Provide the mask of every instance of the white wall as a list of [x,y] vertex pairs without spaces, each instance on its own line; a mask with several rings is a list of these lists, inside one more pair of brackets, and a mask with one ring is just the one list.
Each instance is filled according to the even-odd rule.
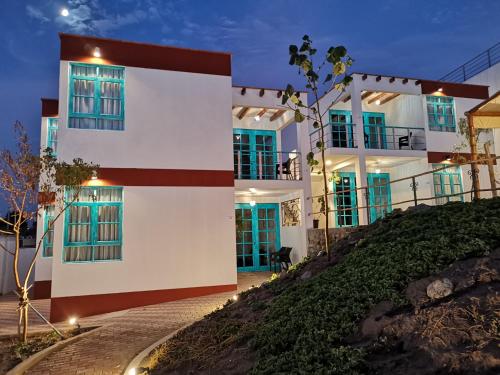
[[[0,248],[0,295],[10,293],[16,289],[16,287],[13,269],[13,256]],[[19,254],[19,273],[21,276],[21,281],[24,281],[24,277],[33,258],[35,249],[33,248],[21,248]],[[0,235],[0,244],[8,249],[9,251],[14,252],[15,248],[15,241],[13,237],[9,236]],[[34,277],[32,272],[28,285],[32,284]]]
[[231,92],[231,77],[130,67],[125,67],[125,116],[124,131],[68,129],[66,125],[68,112],[68,75],[69,63],[62,60],[60,65],[59,138],[59,157],[63,160],[70,160],[74,157],[80,157],[87,161],[93,161],[105,167],[229,170],[233,170],[232,145]]
[[52,297],[56,297],[181,288],[191,287],[236,284],[236,268],[233,188],[167,187],[124,187],[124,196],[122,261],[113,261],[98,263],[62,263],[62,220],[56,223],[56,236],[54,246]]

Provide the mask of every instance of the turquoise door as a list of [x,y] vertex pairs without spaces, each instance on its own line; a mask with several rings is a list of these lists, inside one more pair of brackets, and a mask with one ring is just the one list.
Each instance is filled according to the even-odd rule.
[[358,221],[357,198],[355,189],[356,187],[356,180],[354,172],[339,172],[340,179],[338,183],[333,183],[333,194],[335,214],[335,221],[336,227],[349,227],[358,225]]
[[354,138],[352,122],[352,116],[350,111],[336,110],[330,110],[329,114],[330,118],[331,134],[331,139],[326,146],[330,147],[349,148],[354,148]]
[[270,254],[280,249],[279,223],[279,217],[278,204],[257,204],[253,206],[246,204],[236,204],[235,208],[236,228],[236,244],[237,266],[238,271],[268,271],[270,263]]
[[363,121],[364,129],[365,147],[371,149],[386,149],[386,139],[385,122],[385,118],[384,113],[370,112],[363,112]]
[[370,215],[370,223],[371,223],[384,216],[392,211],[391,200],[391,190],[389,184],[390,178],[388,173],[368,173],[367,177],[368,181],[368,185],[369,203],[370,207],[369,211]]
[[276,144],[276,131],[238,129],[234,129],[233,133],[234,172],[236,179],[276,179],[276,165],[277,161]]

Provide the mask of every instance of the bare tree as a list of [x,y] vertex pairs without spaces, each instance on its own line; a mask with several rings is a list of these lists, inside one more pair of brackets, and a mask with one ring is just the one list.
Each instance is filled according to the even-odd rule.
[[[43,150],[41,156],[33,153],[27,134],[20,122],[15,122],[14,129],[17,143],[15,152],[6,149],[0,152],[0,194],[14,214],[0,220],[5,225],[0,233],[15,237],[15,249],[11,250],[0,244],[0,248],[10,254],[13,259],[13,271],[19,302],[18,311],[19,315],[18,328],[19,341],[27,342],[28,326],[28,310],[30,303],[28,293],[31,287],[29,280],[34,268],[36,259],[41,249],[45,238],[55,223],[72,203],[77,200],[83,183],[91,178],[99,166],[87,163],[80,159],[74,159],[72,163],[58,162],[50,148]],[[38,217],[44,208],[50,205],[54,206],[54,216],[36,245],[36,249],[25,274],[21,274],[19,267],[21,244],[21,228],[25,223]]]
[[[298,66],[299,72],[306,80],[306,88],[312,92],[314,103],[308,107],[300,100],[300,96],[292,85],[288,84],[282,99],[282,104],[293,110],[295,114],[295,122],[300,123],[307,119],[311,121],[314,128],[319,129],[320,133],[316,146],[320,152],[320,161],[316,160],[314,151],[309,152],[307,156],[308,165],[311,167],[311,171],[321,163],[321,172],[323,179],[323,195],[321,205],[324,205],[325,227],[324,231],[326,251],[330,259],[329,228],[329,205],[328,196],[329,192],[328,185],[329,181],[338,178],[338,174],[333,173],[330,179],[327,175],[325,160],[325,126],[329,124],[323,118],[333,104],[338,101],[352,80],[351,76],[347,74],[347,69],[352,65],[353,61],[344,46],[330,47],[322,60],[316,65],[314,59],[317,50],[312,47],[312,40],[305,34],[300,48],[295,45],[289,45],[289,51],[290,59],[289,64]],[[324,88],[325,84],[327,90],[335,89],[334,99],[322,110],[319,103],[320,95],[320,89]],[[324,79],[319,78],[323,72]]]

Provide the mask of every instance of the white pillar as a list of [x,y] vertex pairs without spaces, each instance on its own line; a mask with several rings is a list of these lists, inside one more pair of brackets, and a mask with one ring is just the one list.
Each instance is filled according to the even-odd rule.
[[309,132],[309,126],[308,121],[304,121],[304,122],[296,124],[298,153],[300,151],[301,175],[302,177],[304,197],[303,201],[304,221],[305,228],[312,228],[313,215],[312,214],[312,202],[311,198],[312,194],[311,181],[310,169],[307,163],[307,155],[310,151]]
[[[356,185],[357,188],[362,187],[367,187],[366,159],[364,154],[360,154],[355,163]],[[357,190],[357,207],[367,207],[367,202],[366,189]],[[358,208],[358,225],[364,225],[368,224],[368,208]]]
[[356,142],[358,149],[363,150],[365,149],[364,138],[363,113],[362,109],[361,92],[358,81],[359,77],[355,76],[351,84],[351,101],[352,122],[355,126]]

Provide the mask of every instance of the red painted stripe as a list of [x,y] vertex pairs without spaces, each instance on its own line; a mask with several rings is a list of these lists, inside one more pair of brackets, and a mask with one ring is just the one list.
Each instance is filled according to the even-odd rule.
[[112,312],[130,308],[195,297],[218,293],[228,292],[237,290],[237,284],[231,284],[227,285],[221,285],[198,287],[147,291],[119,293],[51,298],[50,322],[58,322],[66,320],[71,316],[82,317]]
[[441,87],[442,91],[440,94],[448,96],[465,98],[486,99],[489,97],[488,86],[477,85],[456,83],[452,83],[437,81],[421,80],[421,86],[422,94],[435,94]]
[[[459,159],[462,159],[457,161],[457,153],[447,152],[427,151],[428,163],[443,163],[446,159],[446,158],[450,157],[454,160],[459,162],[464,161],[471,161],[471,153],[458,153]],[[485,159],[487,155],[483,154],[478,154],[478,159]],[[492,159],[496,157],[495,154],[491,154]],[[497,160],[494,160],[493,164],[497,164]],[[481,162],[478,164],[488,164],[485,162]]]
[[[60,33],[61,47],[60,60],[75,61],[156,69],[227,76],[231,76],[231,55],[227,53],[216,52],[134,42]],[[93,52],[97,46],[100,50],[101,58],[93,58]]]
[[51,280],[46,280],[44,281],[35,281],[34,284],[34,299],[47,299],[51,297]]
[[234,172],[226,170],[195,170],[173,169],[152,169],[130,168],[100,168],[98,171],[98,180],[92,181],[88,181],[86,185],[130,186],[187,186],[210,187],[230,187],[234,186]]
[[57,117],[58,115],[58,99],[53,99],[43,98],[41,99],[42,105],[42,117]]

